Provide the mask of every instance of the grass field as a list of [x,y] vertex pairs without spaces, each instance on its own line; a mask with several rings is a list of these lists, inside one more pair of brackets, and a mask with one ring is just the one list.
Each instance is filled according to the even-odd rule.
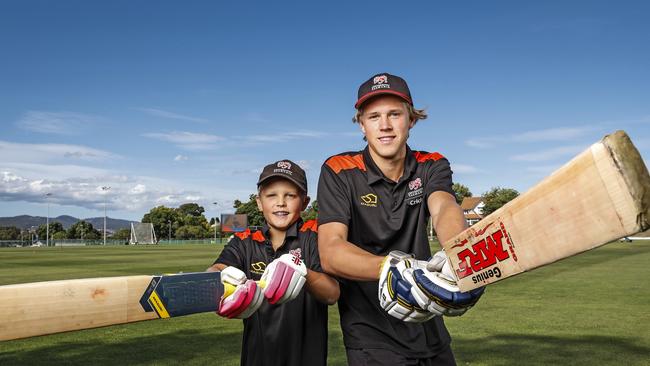
[[[452,344],[459,365],[650,365],[650,284],[650,242],[634,242],[630,243],[613,243],[587,253],[491,286],[476,307],[461,318],[447,318],[446,322],[454,340]],[[199,314],[175,319],[150,321],[12,341],[0,342],[0,365],[238,365],[242,326],[240,321],[223,319],[213,314]],[[75,278],[202,271],[215,259],[222,245],[168,245],[164,246],[133,246],[54,248],[13,248],[0,250],[0,285],[27,282]],[[345,358],[336,305],[330,308],[330,330],[329,364],[345,365]]]

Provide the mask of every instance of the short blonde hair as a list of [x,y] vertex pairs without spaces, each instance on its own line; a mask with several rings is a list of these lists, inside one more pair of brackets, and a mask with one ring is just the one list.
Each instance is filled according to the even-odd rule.
[[[425,109],[418,109],[414,108],[411,104],[406,102],[402,102],[406,108],[409,114],[409,119],[415,123],[419,120],[425,120],[428,116]],[[353,123],[360,123],[360,117],[364,114],[364,110],[361,105],[355,114],[355,115],[352,119]]]

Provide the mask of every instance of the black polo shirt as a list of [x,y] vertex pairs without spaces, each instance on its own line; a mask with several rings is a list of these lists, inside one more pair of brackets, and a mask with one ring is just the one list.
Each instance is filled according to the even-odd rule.
[[[265,300],[257,312],[243,321],[244,325],[241,360],[241,365],[327,365],[327,305],[318,301],[304,288],[296,299],[280,305],[271,305]],[[322,273],[317,248],[317,225],[314,219],[304,223],[299,220],[287,230],[285,241],[277,251],[273,250],[266,225],[262,231],[238,233],[229,242],[215,262],[240,268],[249,279],[259,280],[267,265],[280,256],[292,250],[299,250],[307,268]]]
[[[319,216],[318,221],[320,225],[332,222],[339,222],[348,226],[348,241],[373,254],[385,255],[394,250],[412,253],[419,259],[427,260],[431,255],[427,234],[427,226],[430,216],[426,198],[435,191],[444,191],[452,194],[452,174],[448,160],[438,153],[414,151],[407,147],[404,172],[398,183],[386,178],[373,161],[367,147],[361,152],[347,152],[330,157],[322,166],[318,189]],[[441,316],[425,323],[406,323],[391,316],[380,307],[377,294],[378,290],[378,281],[363,281],[341,280],[341,293],[338,303],[345,346],[349,348],[385,348],[413,357],[430,357],[449,344],[450,338]]]

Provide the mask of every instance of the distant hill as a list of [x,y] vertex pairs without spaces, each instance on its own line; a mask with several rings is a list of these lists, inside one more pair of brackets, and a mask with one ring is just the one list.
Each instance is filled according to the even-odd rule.
[[[28,229],[33,226],[37,227],[46,224],[47,218],[39,216],[19,215],[21,216],[9,217],[0,217],[0,227],[13,226],[24,229]],[[130,223],[133,221],[112,218],[108,217],[106,222],[107,230],[114,231],[125,228],[130,228]],[[62,215],[57,217],[50,217],[50,222],[58,222],[62,224],[66,230],[81,219],[66,215]],[[92,218],[87,218],[83,220],[92,224],[94,228],[101,230],[103,227],[103,217],[96,217]]]

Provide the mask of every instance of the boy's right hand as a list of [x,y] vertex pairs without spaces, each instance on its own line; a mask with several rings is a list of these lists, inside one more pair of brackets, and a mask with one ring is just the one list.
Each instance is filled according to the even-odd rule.
[[270,304],[280,304],[295,299],[300,292],[306,280],[307,273],[307,269],[299,254],[291,253],[293,254],[284,254],[279,257],[270,263],[263,274],[260,281],[264,289],[264,295]]
[[220,300],[218,314],[228,318],[238,318],[243,319],[248,317],[254,313],[261,305],[263,299],[262,290],[255,281],[247,279],[245,273],[235,267],[229,266],[221,271],[221,281],[224,287],[224,294]]

